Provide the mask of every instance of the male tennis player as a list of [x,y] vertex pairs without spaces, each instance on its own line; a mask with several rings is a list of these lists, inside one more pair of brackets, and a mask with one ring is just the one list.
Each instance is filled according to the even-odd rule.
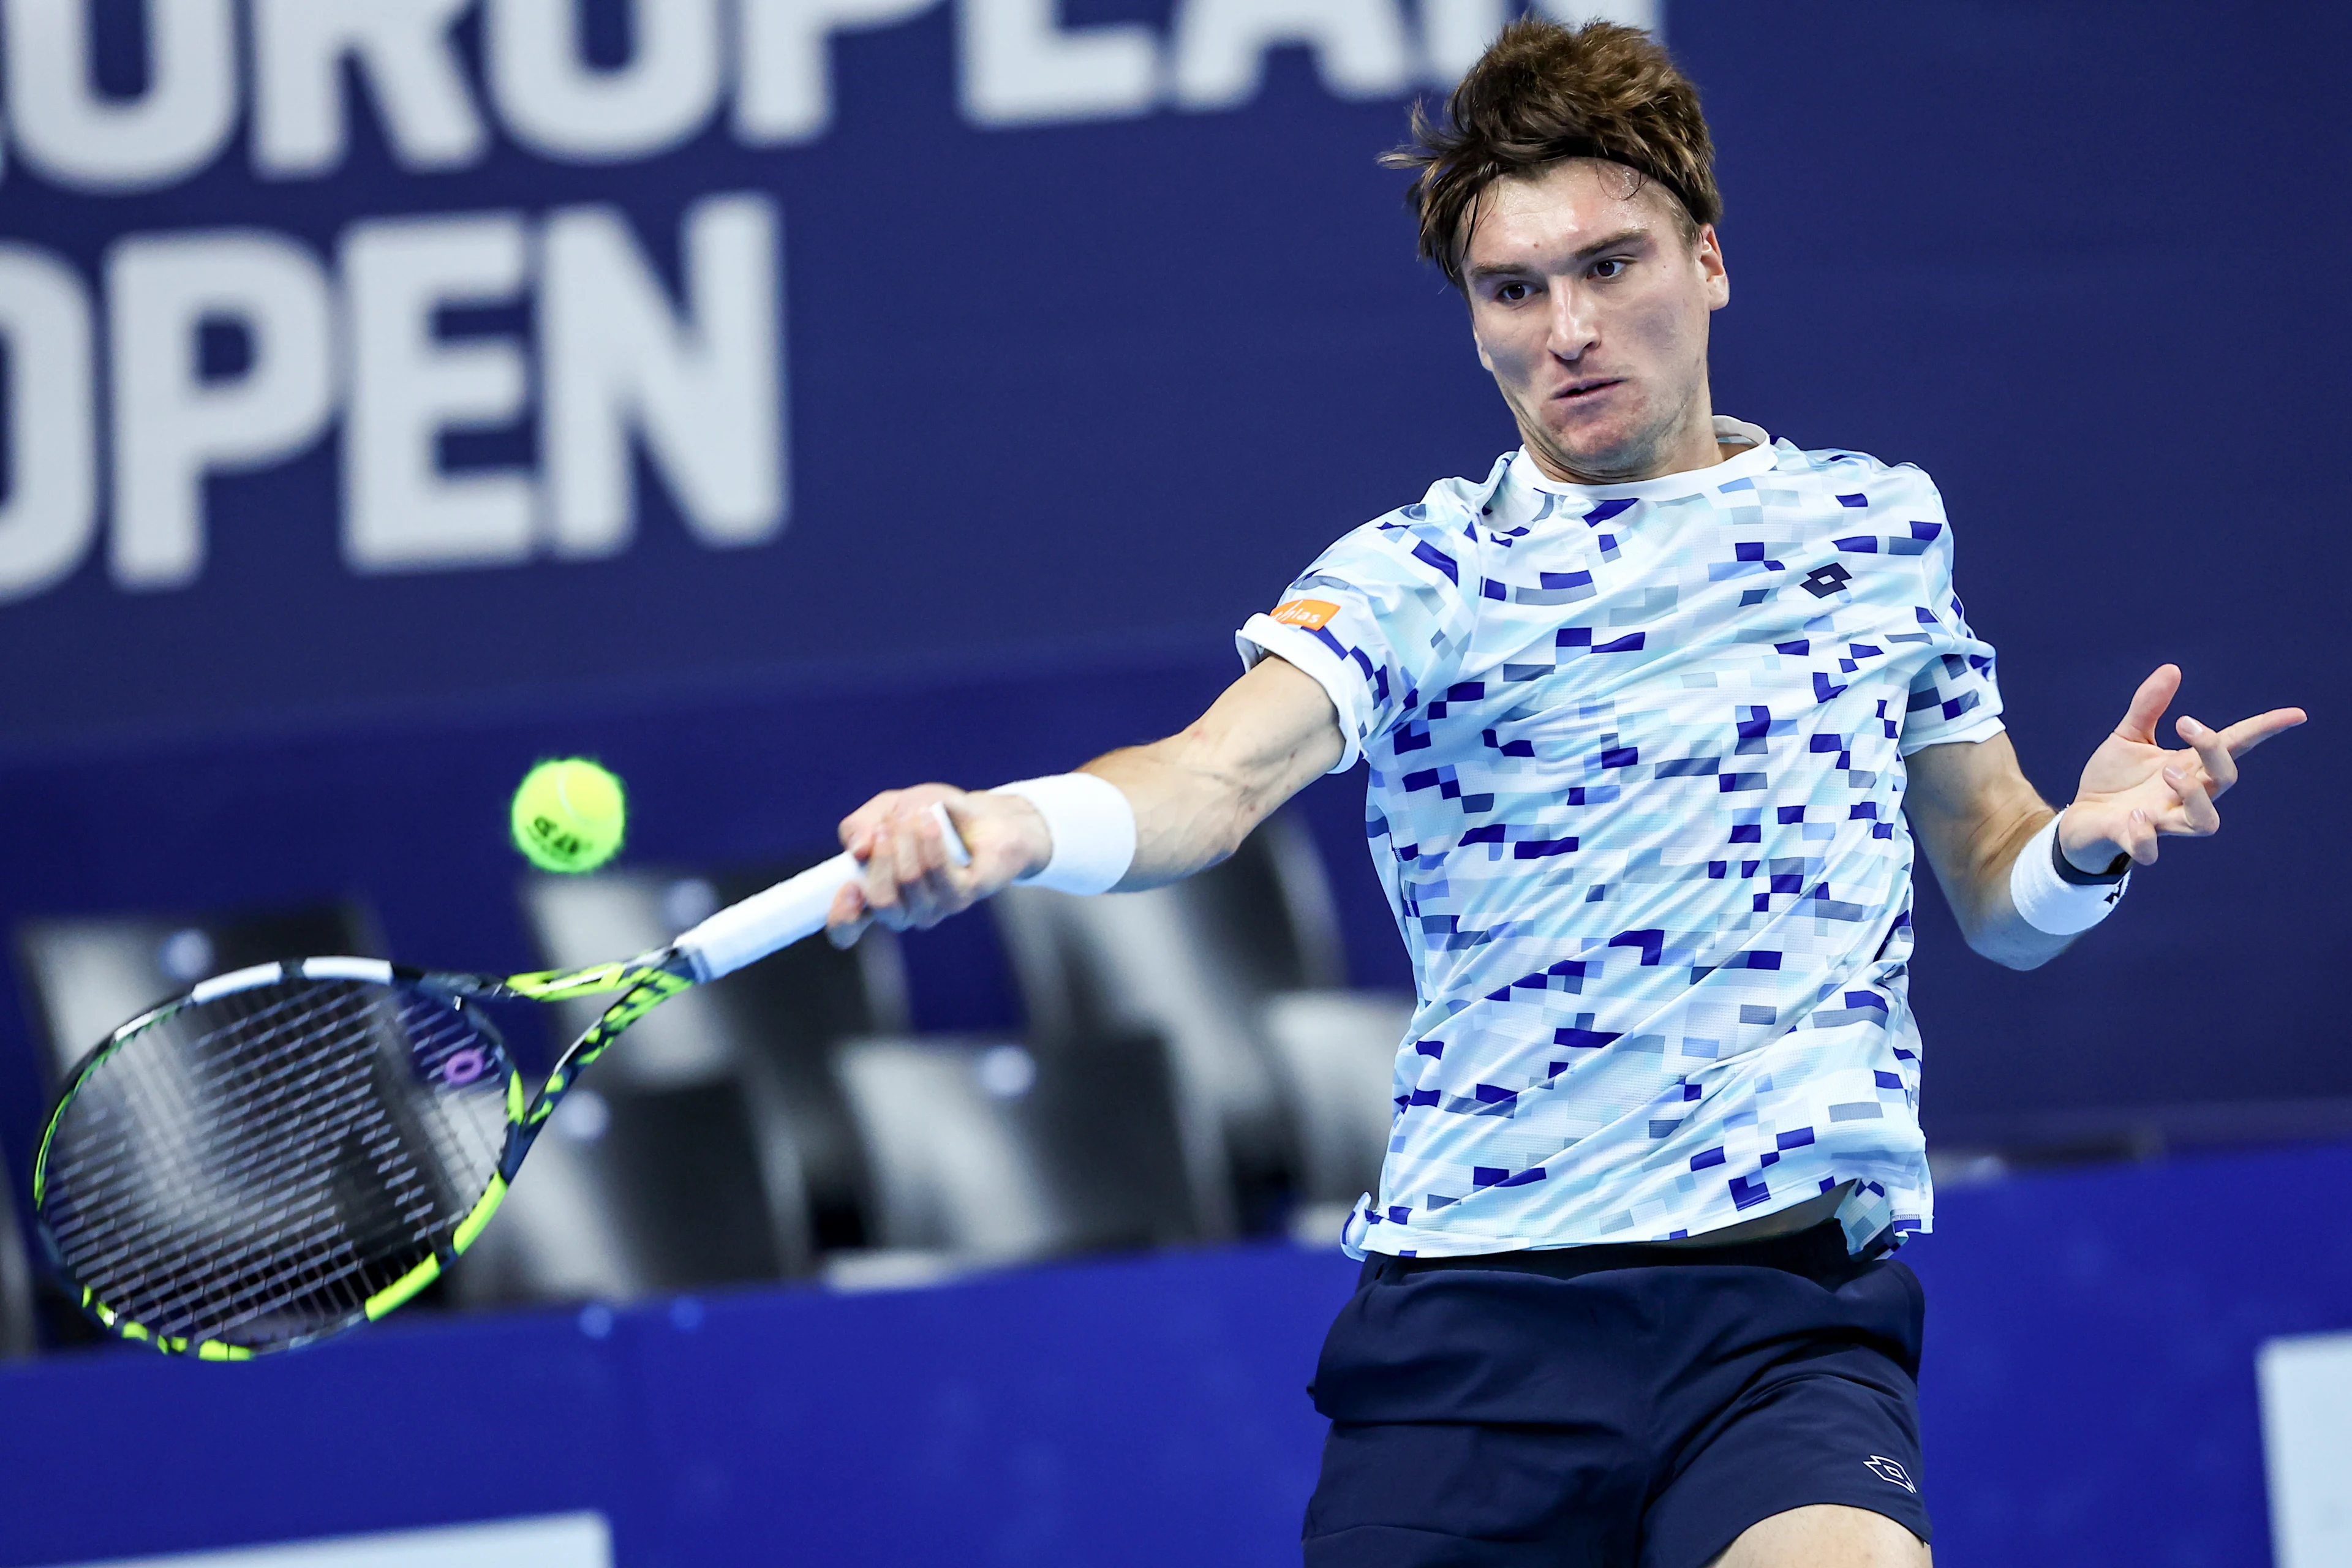
[[[1710,313],[1728,300],[1709,139],[1693,88],[1642,33],[1523,21],[1506,32],[1409,153],[1424,253],[1464,289],[1477,350],[1516,417],[1524,447],[1342,538],[1239,637],[1247,672],[1182,734],[984,795],[934,784],[878,795],[842,824],[868,873],[832,910],[837,938],[872,919],[923,926],[1019,879],[1088,893],[1162,884],[1212,865],[1315,774],[1370,763],[1369,833],[1418,978],[1419,1006],[1396,1059],[1394,1130],[1378,1200],[1358,1206],[1345,1241],[1367,1264],[1326,1345],[1313,1394],[1332,1426],[1305,1534],[1309,1564],[1834,1568],[1928,1561],[1915,1420],[1920,1287],[1886,1251],[1932,1217],[1918,1121],[1919,1037],[1906,998],[1915,833],[1975,950],[2016,969],[2040,965],[2110,911],[2165,835],[2210,835],[2240,754],[2305,717],[2281,709],[2218,731],[2182,717],[2176,751],[2156,739],[2180,672],[2152,673],[2056,813],[2024,778],[2002,726],[1992,651],[1964,621],[1942,501],[1924,473],[1839,448],[1809,451],[1712,411],[1706,355]],[[952,868],[924,808],[945,800],[973,857]]]

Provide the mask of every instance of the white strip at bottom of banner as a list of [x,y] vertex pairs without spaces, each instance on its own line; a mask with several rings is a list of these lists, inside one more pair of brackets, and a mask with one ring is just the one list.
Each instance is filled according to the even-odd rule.
[[60,1568],[614,1568],[610,1532],[604,1516],[593,1512],[577,1513],[225,1550],[68,1565]]
[[2258,1353],[2258,1376],[2276,1568],[2334,1568],[2352,1562],[2352,1332],[2272,1340]]

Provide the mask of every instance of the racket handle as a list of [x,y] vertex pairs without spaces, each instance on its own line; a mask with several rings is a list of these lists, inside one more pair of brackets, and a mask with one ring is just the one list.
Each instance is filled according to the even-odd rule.
[[[677,938],[673,945],[690,959],[698,981],[708,982],[741,968],[824,927],[831,906],[842,888],[860,880],[863,867],[853,856],[845,852],[720,910]],[[941,803],[929,809],[941,832],[949,858],[959,867],[970,864],[971,855]]]

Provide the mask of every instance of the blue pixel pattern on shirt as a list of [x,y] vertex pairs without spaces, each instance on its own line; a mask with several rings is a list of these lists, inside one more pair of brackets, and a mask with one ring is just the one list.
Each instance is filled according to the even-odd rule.
[[1902,813],[1906,755],[1931,743],[1981,741],[2001,729],[1992,648],[1970,633],[1952,585],[1952,542],[1939,495],[1919,470],[1842,450],[1803,451],[1736,421],[1717,420],[1719,438],[1750,447],[1714,468],[1639,484],[1580,488],[1546,480],[1523,452],[1503,457],[1484,484],[1456,479],[1339,541],[1239,637],[1245,661],[1276,653],[1331,693],[1354,760],[1369,760],[1368,836],[1418,979],[1418,1009],[1396,1060],[1394,1122],[1380,1194],[1350,1220],[1349,1248],[1430,1256],[1684,1237],[1774,1211],[1852,1180],[1906,1232],[1932,1224],[1932,1194],[1916,1117],[1921,1045],[1906,998],[1912,844]]

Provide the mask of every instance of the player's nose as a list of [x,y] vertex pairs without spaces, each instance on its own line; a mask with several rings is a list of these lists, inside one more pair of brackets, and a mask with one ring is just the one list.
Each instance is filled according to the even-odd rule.
[[1552,289],[1548,322],[1548,348],[1558,359],[1572,362],[1581,358],[1598,342],[1599,326],[1591,302],[1583,291],[1570,286]]

